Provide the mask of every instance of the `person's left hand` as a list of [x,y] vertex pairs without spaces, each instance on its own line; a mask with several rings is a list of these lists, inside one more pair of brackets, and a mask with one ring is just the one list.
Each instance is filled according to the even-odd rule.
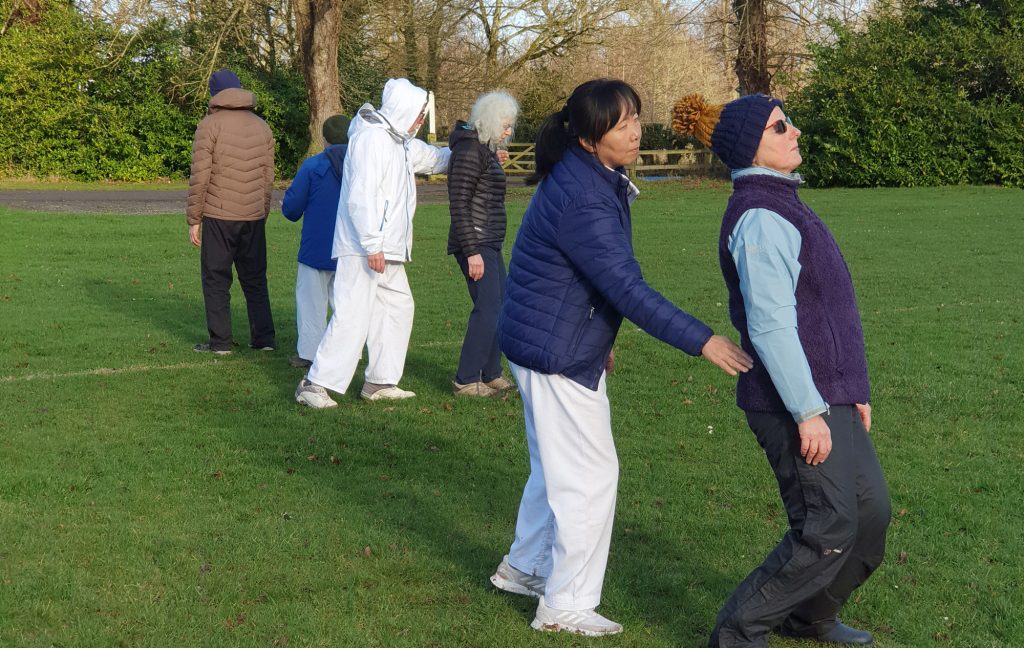
[[201,231],[200,233],[201,224],[189,225],[189,239],[192,244],[197,247],[201,247]]
[[870,432],[871,426],[871,415],[872,409],[869,403],[861,404],[855,404],[858,413],[860,416],[866,432]]
[[497,158],[500,164],[503,165],[508,161],[509,157],[509,152],[504,149],[500,149],[496,151]]
[[605,370],[607,374],[611,375],[614,371],[615,365],[615,353],[613,348],[609,353],[609,354],[606,360]]
[[484,262],[481,254],[476,254],[467,257],[467,273],[470,279],[474,281],[478,281],[483,277],[485,268]]

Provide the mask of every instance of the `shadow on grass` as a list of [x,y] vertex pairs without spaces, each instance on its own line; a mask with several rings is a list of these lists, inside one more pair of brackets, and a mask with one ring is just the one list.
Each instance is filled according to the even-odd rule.
[[[364,403],[341,399],[337,411],[302,414],[321,418],[333,439],[345,439],[344,476],[324,463],[302,467],[308,440],[303,432],[293,436],[289,453],[318,491],[334,492],[347,525],[357,518],[367,528],[383,529],[439,565],[454,565],[458,583],[468,584],[473,599],[493,592],[488,578],[512,541],[516,511],[529,466],[522,437],[521,401],[455,402],[420,396],[412,403]],[[735,583],[734,578],[710,570],[665,536],[650,520],[634,514],[621,503],[612,544],[610,570],[605,585],[605,612],[614,619],[630,614],[674,645],[703,645],[714,617],[694,619],[695,611],[707,609],[707,591],[723,601]],[[504,594],[500,600],[522,618],[524,635],[534,614],[535,600]],[[254,448],[251,426],[219,430],[225,441],[240,448]],[[454,416],[455,425],[423,427],[412,413],[429,409],[434,417]],[[281,467],[281,455],[261,450],[247,453],[254,461]],[[410,364],[413,371],[421,370],[432,383],[441,371],[421,357]],[[482,427],[466,430],[457,423],[468,416],[468,425],[476,425],[476,415]],[[627,627],[626,643],[642,635],[630,635]],[[669,573],[657,566],[674,565]],[[492,427],[493,416],[502,419]]]

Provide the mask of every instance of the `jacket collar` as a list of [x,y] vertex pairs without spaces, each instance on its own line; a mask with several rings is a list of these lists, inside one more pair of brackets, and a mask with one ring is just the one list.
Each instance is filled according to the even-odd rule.
[[566,155],[573,155],[581,163],[590,168],[600,177],[609,183],[616,195],[629,206],[639,193],[639,189],[633,184],[625,174],[625,167],[619,167],[613,170],[602,164],[594,155],[587,152],[577,145],[570,145]]

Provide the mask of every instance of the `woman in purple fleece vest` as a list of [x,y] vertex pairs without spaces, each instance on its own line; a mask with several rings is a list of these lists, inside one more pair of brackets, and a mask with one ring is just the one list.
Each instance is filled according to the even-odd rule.
[[869,436],[871,412],[863,333],[851,276],[838,246],[825,224],[799,198],[800,132],[784,114],[781,101],[764,95],[745,96],[724,105],[710,105],[694,94],[675,103],[673,128],[702,140],[730,168],[735,188],[724,215],[719,241],[720,264],[729,293],[730,318],[741,335],[741,346],[756,360],[753,369],[739,377],[736,397],[776,476],[791,528],[765,561],[741,583],[718,615],[710,647],[767,646],[769,633],[845,645],[871,645],[872,634],[842,624],[837,616],[844,603],[882,562],[890,514],[889,494]]

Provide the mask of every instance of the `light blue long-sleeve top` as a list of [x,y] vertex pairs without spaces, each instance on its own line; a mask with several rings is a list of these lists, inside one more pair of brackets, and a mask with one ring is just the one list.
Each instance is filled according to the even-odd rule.
[[[759,357],[764,364],[784,404],[796,422],[800,423],[828,411],[828,406],[814,384],[810,368],[797,333],[796,288],[801,268],[799,261],[801,237],[797,229],[776,212],[761,207],[745,211],[728,238],[728,249],[735,263],[747,318],[748,334]],[[791,179],[800,177],[761,167],[750,167],[732,172],[732,179],[755,174],[775,175]]]

